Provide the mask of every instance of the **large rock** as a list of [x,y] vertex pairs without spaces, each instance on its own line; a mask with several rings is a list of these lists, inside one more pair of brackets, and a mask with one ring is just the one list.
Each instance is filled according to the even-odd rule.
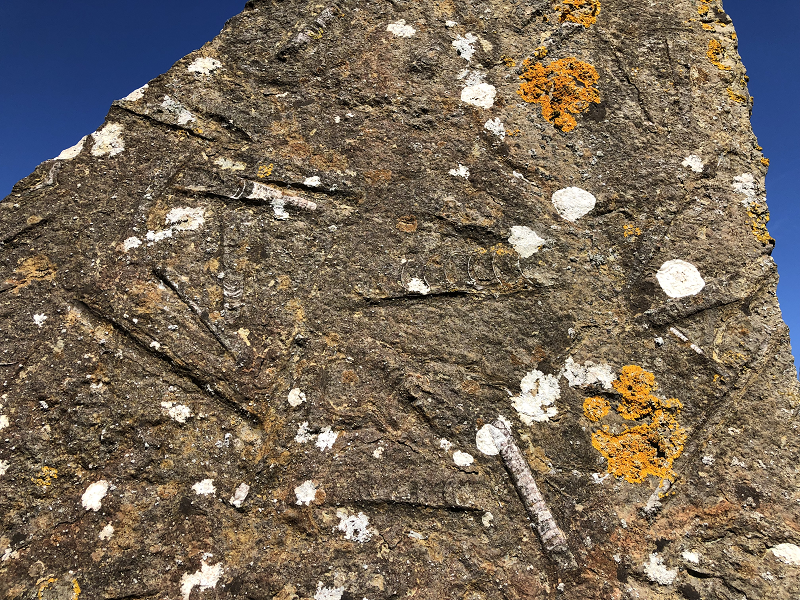
[[[0,206],[2,257],[0,296],[0,589],[4,598],[126,598],[381,599],[661,598],[790,599],[800,595],[800,526],[796,408],[800,400],[787,329],[781,320],[763,190],[766,166],[749,125],[750,100],[732,26],[718,0],[467,1],[347,1],[328,6],[314,2],[254,0],[210,43],[114,106],[100,129],[20,182]],[[502,415],[577,563],[574,569],[545,552],[510,476],[485,426]]]

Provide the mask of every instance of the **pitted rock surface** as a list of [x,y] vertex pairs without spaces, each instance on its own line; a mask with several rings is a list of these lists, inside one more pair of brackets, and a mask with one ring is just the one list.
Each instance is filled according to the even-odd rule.
[[[789,600],[800,596],[800,506],[796,412],[800,399],[787,328],[781,320],[764,188],[765,162],[749,123],[751,103],[732,25],[719,0],[579,0],[566,3],[535,0],[344,0],[332,5],[298,0],[251,0],[215,39],[112,107],[103,126],[17,184],[0,208],[0,593],[8,599],[241,598],[282,600],[711,598]],[[547,556],[485,425],[504,418],[576,560],[577,569],[563,569]]]

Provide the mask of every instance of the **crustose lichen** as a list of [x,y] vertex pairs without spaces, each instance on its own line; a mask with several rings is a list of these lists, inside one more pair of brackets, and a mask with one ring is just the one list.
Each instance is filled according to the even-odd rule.
[[554,8],[562,14],[559,19],[561,23],[568,22],[572,22],[580,24],[587,28],[595,23],[601,10],[601,4],[599,0],[564,0]]
[[528,59],[522,64],[526,69],[519,78],[523,80],[518,93],[525,102],[540,104],[542,108],[542,116],[564,132],[569,132],[577,126],[577,122],[573,115],[578,114],[588,109],[591,102],[600,103],[600,94],[594,86],[600,77],[592,65],[573,57],[555,60],[546,66],[541,63],[533,63]]

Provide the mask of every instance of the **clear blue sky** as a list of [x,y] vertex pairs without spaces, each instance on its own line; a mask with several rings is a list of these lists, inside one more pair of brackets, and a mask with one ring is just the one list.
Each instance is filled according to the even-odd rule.
[[[55,1],[0,0],[0,199],[7,194],[15,182],[29,174],[40,162],[55,156],[101,125],[112,101],[122,97],[170,68],[175,61],[204,44],[218,33],[227,19],[241,11],[246,0],[138,0],[132,3],[109,0]],[[800,65],[795,56],[797,25],[800,21],[800,0],[779,0],[780,10],[765,10],[765,3],[752,0],[723,0],[726,9],[733,19],[739,35],[740,51],[751,78],[750,91],[756,100],[753,116],[753,128],[772,163],[766,185],[772,217],[769,230],[778,243],[774,254],[781,276],[779,294],[785,319],[794,333],[795,348],[800,348],[800,209],[795,196],[800,167]]]

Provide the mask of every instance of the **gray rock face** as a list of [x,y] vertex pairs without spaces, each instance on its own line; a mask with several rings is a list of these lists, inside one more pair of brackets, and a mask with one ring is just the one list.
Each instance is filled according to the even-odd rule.
[[[750,100],[732,26],[718,0],[427,1],[319,2],[255,0],[211,42],[111,108],[104,126],[24,179],[0,205],[0,591],[4,599],[241,598],[284,600],[597,598],[790,599],[800,595],[800,519],[796,412],[800,399],[786,326],[780,318],[763,186],[766,166],[749,124]],[[488,426],[500,416],[525,460],[502,461]],[[573,564],[552,559],[548,532],[563,532]],[[547,523],[540,540],[529,515]]]

